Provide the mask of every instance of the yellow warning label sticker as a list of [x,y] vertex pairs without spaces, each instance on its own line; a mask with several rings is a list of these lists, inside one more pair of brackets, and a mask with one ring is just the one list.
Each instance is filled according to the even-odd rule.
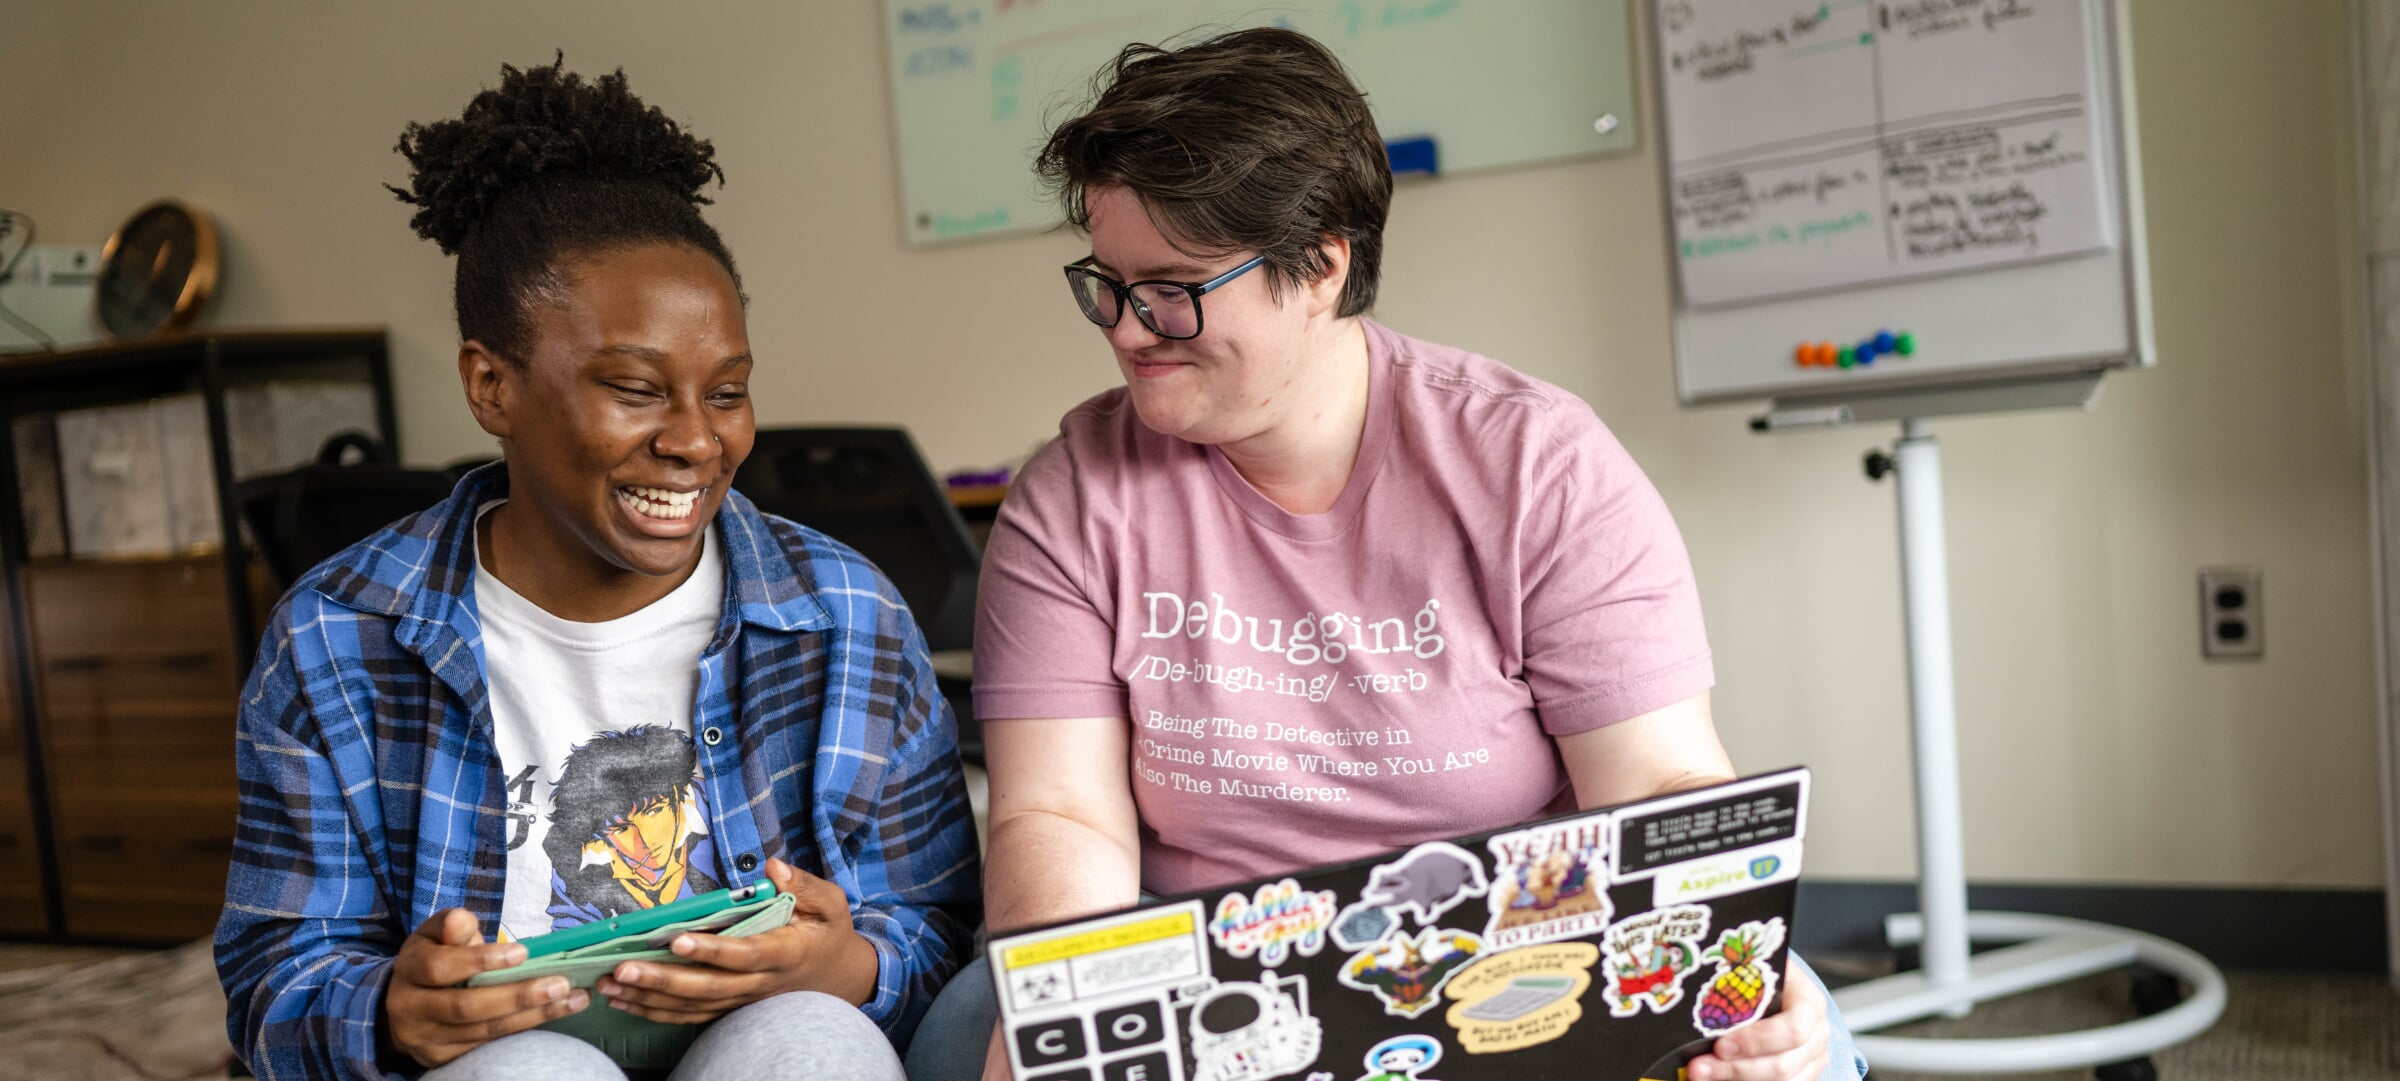
[[1176,911],[1145,920],[1086,930],[1006,948],[1002,952],[1003,967],[1012,970],[1176,937],[1193,935],[1198,927],[1191,911]]

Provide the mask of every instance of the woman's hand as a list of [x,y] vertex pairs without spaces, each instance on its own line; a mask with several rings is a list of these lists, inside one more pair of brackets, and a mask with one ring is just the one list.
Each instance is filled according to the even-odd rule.
[[996,1029],[989,1043],[986,1062],[981,1081],[1013,1081],[1013,1074],[1003,1040],[1003,1031]]
[[1690,1081],[1817,1081],[1827,1068],[1830,1030],[1824,993],[1813,979],[1795,978],[1788,961],[1784,972],[1783,1011],[1718,1039],[1711,1053],[1692,1060],[1685,1069]]
[[669,948],[691,964],[624,963],[595,985],[611,1006],[651,1020],[669,1023],[707,1023],[741,1006],[789,991],[813,990],[831,994],[853,1004],[863,1004],[874,993],[879,960],[874,947],[854,930],[848,899],[839,887],[773,858],[766,863],[766,876],[782,891],[796,898],[791,923],[769,932],[738,938],[702,933],[679,934]]
[[515,943],[483,943],[473,914],[460,907],[436,912],[405,941],[397,955],[383,1001],[384,1037],[391,1047],[427,1067],[441,1066],[490,1040],[532,1028],[582,1010],[589,1001],[586,991],[572,990],[565,978],[551,977],[472,988],[459,986],[476,973],[512,967],[525,959],[525,947]]

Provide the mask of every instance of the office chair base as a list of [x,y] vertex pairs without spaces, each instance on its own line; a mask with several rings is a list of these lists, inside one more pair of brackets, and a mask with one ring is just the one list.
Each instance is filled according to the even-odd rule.
[[[2099,1066],[2107,1081],[2129,1081],[2156,1074],[2146,1055],[2197,1036],[2218,1020],[2227,998],[2220,970],[2191,949],[2158,936],[2089,921],[2021,913],[1970,912],[1965,915],[1969,936],[1976,941],[2016,943],[1970,957],[1966,979],[1937,987],[1921,972],[1906,972],[1843,988],[1833,995],[1852,1031],[1863,1033],[1937,1015],[1964,1017],[1974,1004],[2137,964],[2189,985],[2191,993],[2174,1003],[2162,978],[2145,972],[2135,980],[2135,1003],[2148,1017],[2085,1031],[2013,1038],[1941,1039],[1858,1035],[1856,1044],[1876,1068],[1950,1074],[2005,1073]],[[1886,919],[1886,938],[1895,948],[1913,945],[1924,937],[1924,921],[1918,913],[1904,913]]]

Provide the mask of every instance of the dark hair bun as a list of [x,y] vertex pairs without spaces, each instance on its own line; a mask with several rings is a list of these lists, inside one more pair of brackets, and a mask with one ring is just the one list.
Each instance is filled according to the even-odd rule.
[[724,179],[709,142],[688,134],[659,110],[631,94],[622,69],[591,82],[563,69],[563,51],[552,65],[522,70],[504,64],[500,87],[479,92],[460,118],[407,126],[396,149],[413,167],[409,190],[388,186],[402,201],[420,208],[409,223],[417,233],[436,242],[445,253],[456,253],[494,204],[510,193],[556,177],[606,181],[655,181],[692,205],[711,202],[700,193],[707,183]]

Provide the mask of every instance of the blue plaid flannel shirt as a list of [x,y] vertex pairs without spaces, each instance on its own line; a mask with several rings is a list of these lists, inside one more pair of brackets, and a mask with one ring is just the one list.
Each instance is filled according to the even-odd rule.
[[[226,904],[214,941],[234,1046],[261,1080],[412,1076],[416,1064],[378,1050],[382,995],[399,944],[435,911],[463,905],[490,931],[496,927],[505,883],[506,794],[492,738],[481,639],[472,590],[474,509],[508,490],[504,464],[470,473],[443,504],[399,522],[309,571],[277,605],[242,696],[236,748],[241,807]],[[763,860],[778,856],[844,888],[856,926],[880,956],[875,994],[862,1008],[900,1046],[967,952],[980,915],[979,859],[950,710],[938,693],[923,638],[889,582],[862,557],[817,532],[765,514],[730,491],[716,522],[728,569],[727,600],[715,635],[701,658],[696,730],[719,727],[732,738],[695,747],[727,886],[763,879]]]

